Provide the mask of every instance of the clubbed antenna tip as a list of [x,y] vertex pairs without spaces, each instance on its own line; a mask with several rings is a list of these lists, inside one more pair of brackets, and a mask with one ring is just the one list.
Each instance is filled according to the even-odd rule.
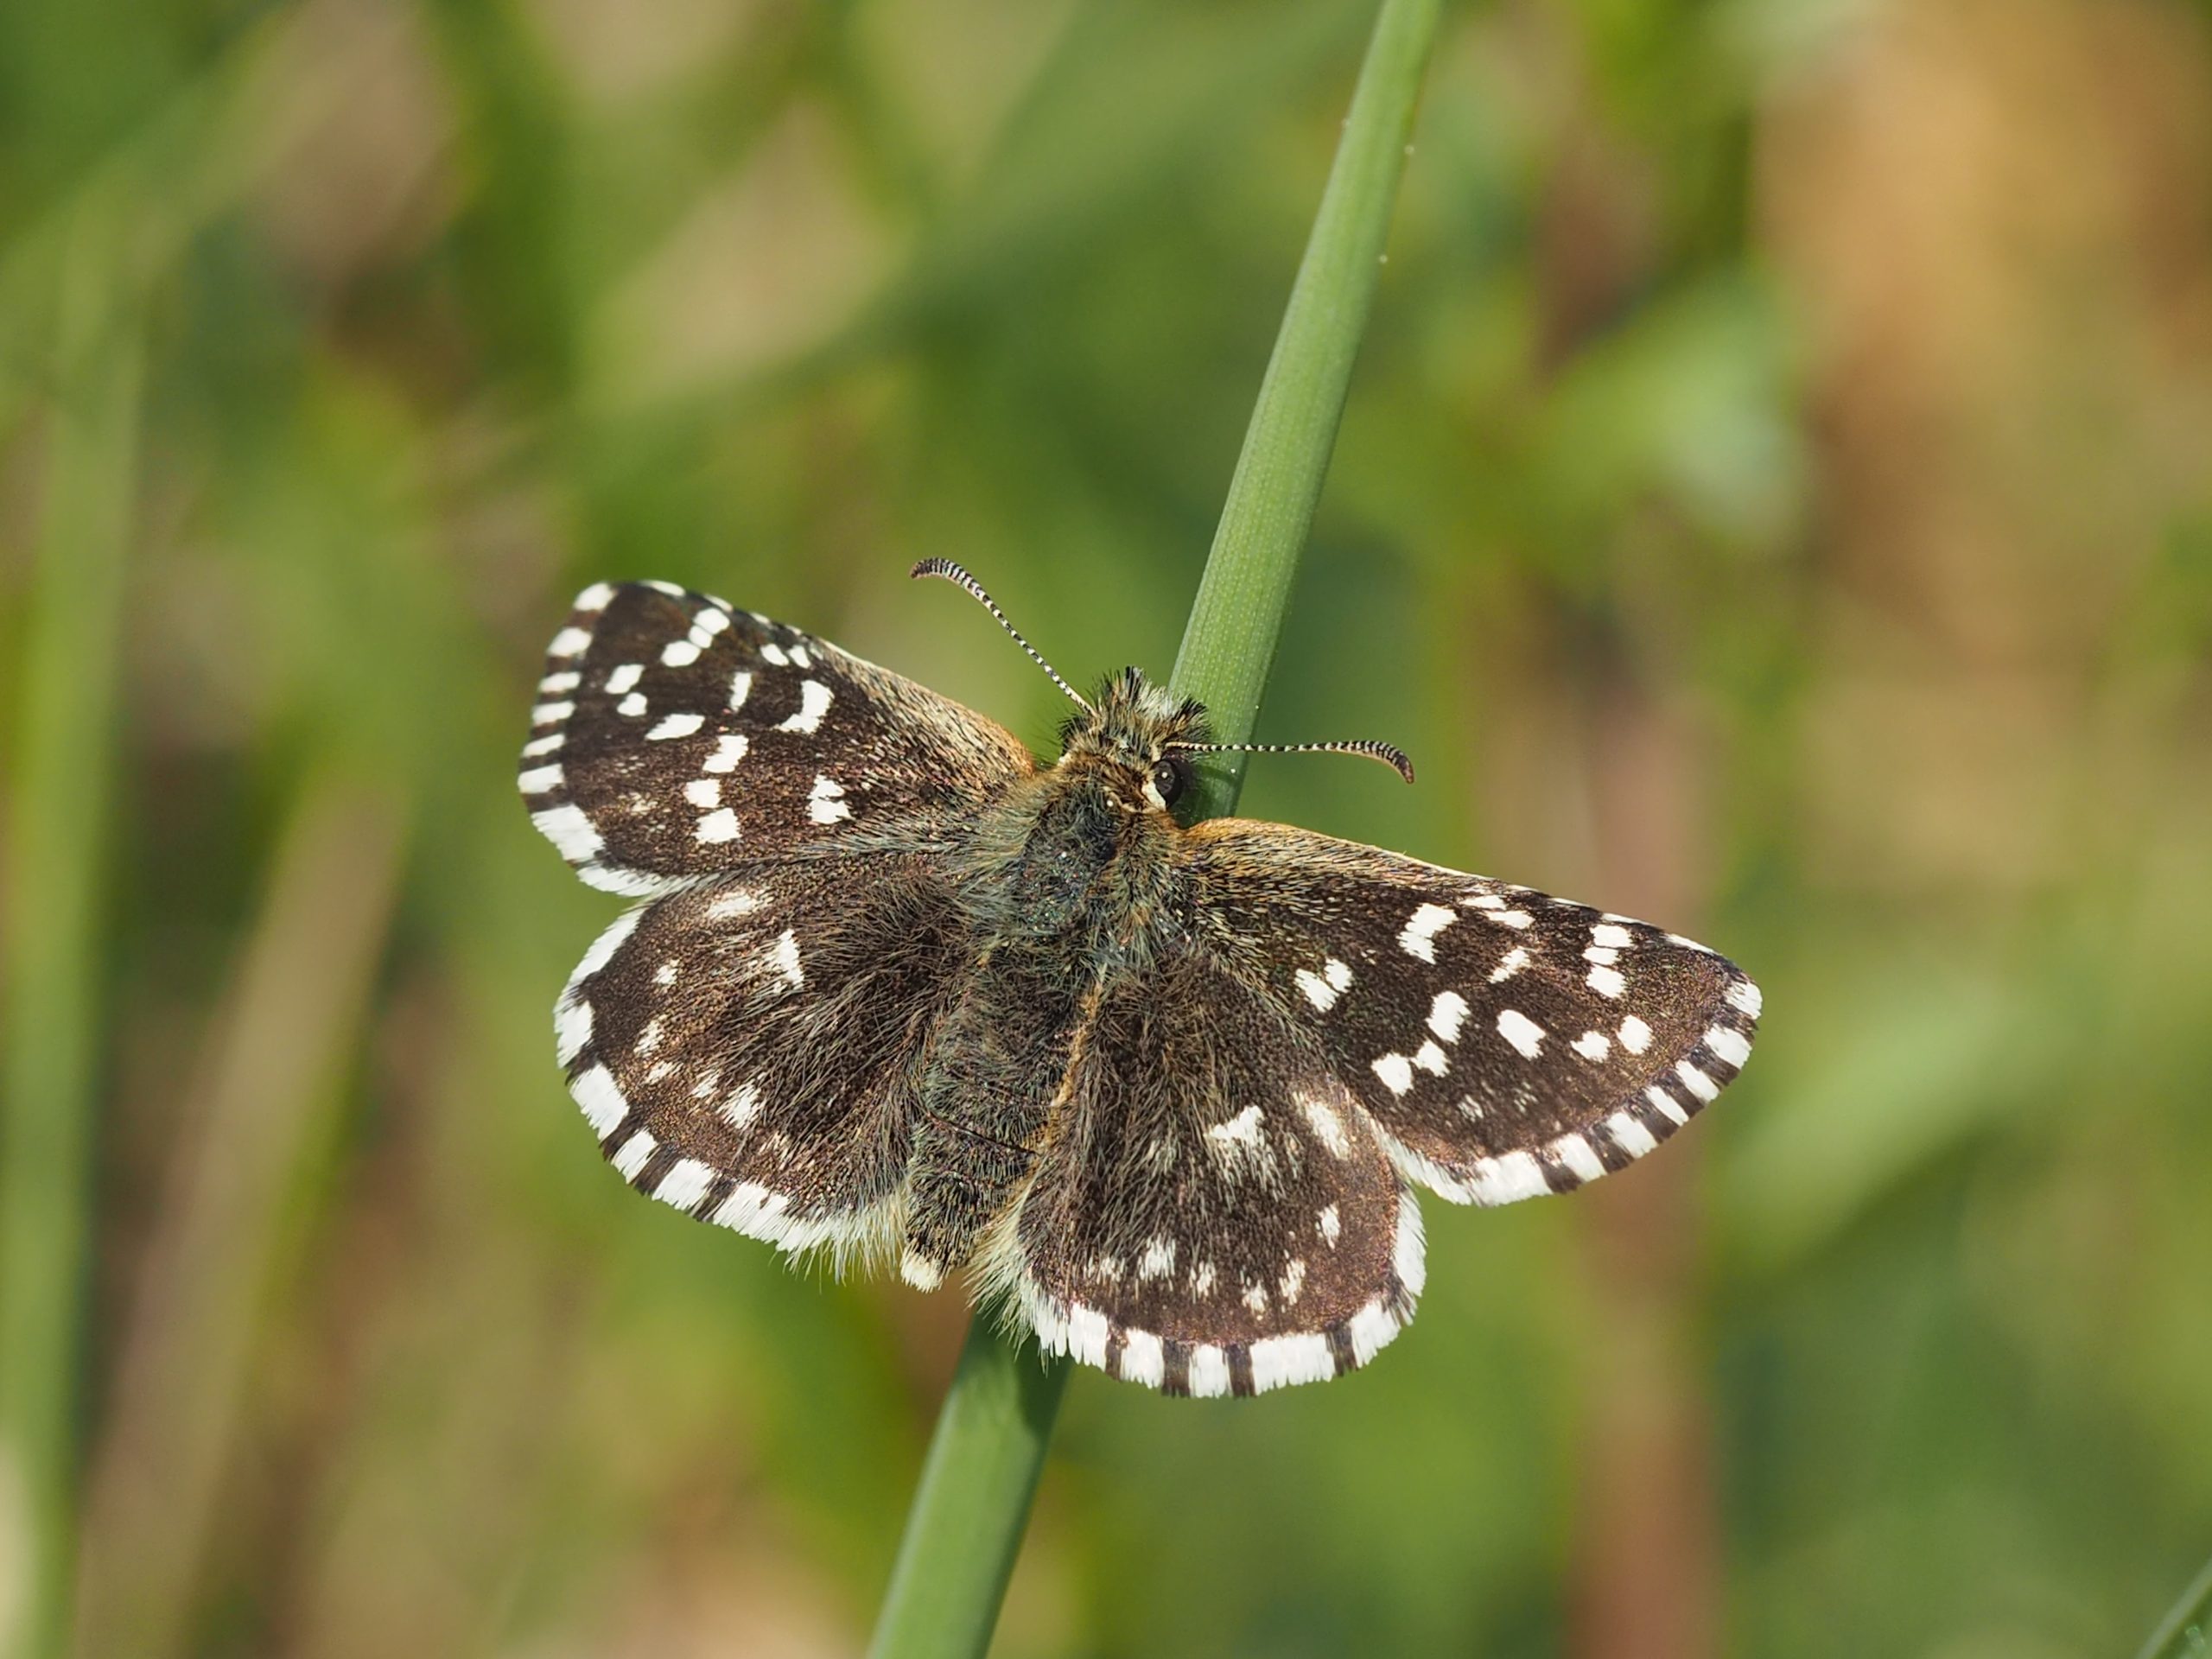
[[1413,765],[1404,752],[1390,743],[1370,741],[1328,741],[1296,744],[1178,744],[1173,747],[1184,752],[1208,753],[1231,752],[1281,753],[1340,753],[1363,755],[1379,760],[1395,769],[1408,785],[1415,782]]

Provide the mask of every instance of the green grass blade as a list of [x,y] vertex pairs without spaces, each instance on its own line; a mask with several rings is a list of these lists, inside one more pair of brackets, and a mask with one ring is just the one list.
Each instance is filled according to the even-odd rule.
[[[1172,689],[1208,702],[1224,741],[1240,741],[1251,732],[1294,574],[1325,476],[1372,296],[1424,67],[1438,20],[1439,0],[1386,0],[1379,16],[1339,147],[1255,410],[1173,677]],[[965,1659],[987,1650],[1019,1548],[1069,1366],[1064,1360],[1039,1367],[1033,1343],[1007,1343],[980,1316],[973,1325],[938,1423],[871,1649],[875,1659]],[[1195,817],[1231,810],[1242,785],[1243,756],[1226,756],[1203,778]]]
[[116,225],[105,215],[87,215],[60,267],[65,284],[46,437],[48,461],[35,593],[27,636],[9,842],[6,1036],[0,1105],[0,1535],[21,1540],[24,1568],[12,1628],[0,1630],[0,1656],[34,1659],[60,1651],[64,1640],[77,1493],[83,1307],[98,1071],[99,893],[115,718],[115,664],[124,561],[134,500],[142,354],[136,332],[114,307]]
[[871,1659],[933,1659],[985,1652],[1016,1557],[1070,1366],[1065,1360],[1040,1364],[1033,1342],[1008,1342],[987,1314],[973,1322],[935,1430],[874,1637]]
[[[1220,741],[1246,741],[1254,728],[1299,556],[1303,550],[1325,475],[1359,343],[1380,273],[1389,219],[1409,139],[1421,80],[1438,20],[1440,0],[1387,0],[1379,16],[1346,124],[1258,398],[1171,680],[1172,689],[1205,702]],[[1219,815],[1234,808],[1247,756],[1211,756],[1194,790],[1193,819]]]
[[2139,1659],[2204,1659],[2212,1654],[2212,1562],[2208,1562],[2140,1652]]

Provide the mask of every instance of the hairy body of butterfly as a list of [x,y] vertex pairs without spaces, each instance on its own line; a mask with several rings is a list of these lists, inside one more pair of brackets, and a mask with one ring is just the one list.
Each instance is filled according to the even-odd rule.
[[537,823],[589,882],[643,899],[593,945],[558,1003],[558,1052],[606,1154],[633,1185],[688,1212],[792,1249],[888,1262],[924,1288],[957,1268],[1035,1327],[1044,1348],[1178,1394],[1250,1393],[1363,1364],[1409,1319],[1422,1280],[1421,1223],[1409,1181],[1456,1201],[1495,1204],[1579,1185],[1647,1152],[1715,1096],[1747,1058],[1759,994],[1725,958],[1652,927],[1535,893],[1281,825],[1173,817],[1205,716],[1125,671],[1068,723],[1058,763],[1041,768],[1010,734],[955,703],[797,632],[684,589],[648,583],[588,589],[551,649],[519,781]]

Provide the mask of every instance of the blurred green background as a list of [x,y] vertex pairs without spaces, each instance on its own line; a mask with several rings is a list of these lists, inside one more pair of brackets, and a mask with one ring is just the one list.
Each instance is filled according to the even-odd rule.
[[[79,1651],[97,1655],[835,1656],[861,1644],[965,1318],[957,1297],[790,1274],[770,1251],[639,1200],[602,1167],[553,1063],[550,1001],[616,902],[579,886],[528,824],[512,781],[543,645],[587,581],[671,577],[821,632],[1049,742],[1056,694],[970,605],[904,579],[917,556],[962,559],[1069,676],[1170,664],[1372,15],[1366,0],[16,0],[0,10],[0,722],[6,737],[10,1284],[68,1255],[73,1135],[90,1161]],[[1446,15],[1374,320],[1259,735],[1399,741],[1422,782],[1323,757],[1259,760],[1243,807],[1655,918],[1719,944],[1762,981],[1768,1017],[1747,1077],[1666,1154],[1575,1198],[1480,1213],[1429,1201],[1430,1288],[1414,1330],[1367,1373],[1255,1402],[1182,1402],[1078,1374],[1001,1631],[1001,1655],[2083,1656],[2132,1653],[2212,1545],[2212,8],[2177,0],[1496,0]],[[0,1505],[0,1600],[25,1594],[29,1521]]]

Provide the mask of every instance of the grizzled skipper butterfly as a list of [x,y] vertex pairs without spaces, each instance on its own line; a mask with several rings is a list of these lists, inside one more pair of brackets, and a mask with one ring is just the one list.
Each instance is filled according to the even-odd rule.
[[[1170,813],[1206,742],[1204,710],[1124,670],[1085,700],[1049,668],[962,569],[934,559],[914,569],[966,586],[1079,706],[1049,768],[1000,726],[940,696],[785,626],[664,582],[591,587],[552,642],[518,780],[534,820],[588,883],[640,900],[590,947],[557,1002],[557,1054],[605,1154],[632,1185],[688,1213],[795,1251],[881,1264],[927,1289],[953,1268],[1034,1326],[1042,1348],[1178,1395],[1251,1394],[1363,1366],[1409,1321],[1425,1272],[1416,1183],[1453,1202],[1492,1205],[1577,1187],[1649,1152],[1712,1100],[1747,1060],[1761,994],[1727,959],[1643,923],[1293,827],[1224,818],[1185,827]],[[1403,755],[1381,744],[1326,744],[1386,759],[1411,779]]]

